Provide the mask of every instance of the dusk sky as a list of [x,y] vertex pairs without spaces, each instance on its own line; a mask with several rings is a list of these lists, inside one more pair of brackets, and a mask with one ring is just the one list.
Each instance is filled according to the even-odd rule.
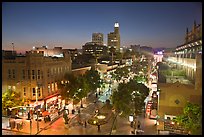
[[33,46],[40,47],[44,45],[48,46],[48,48],[52,48],[55,46],[66,48],[82,48],[82,45],[92,40],[92,33],[96,32],[100,32],[104,34],[104,43],[107,44],[107,34],[114,31],[114,23],[119,21],[120,28],[121,46],[126,46],[138,44],[142,46],[149,46],[154,48],[159,47],[163,47],[170,48],[175,47],[184,43],[184,39],[187,26],[191,31],[195,19],[197,24],[201,24],[202,18],[202,3],[196,2],[143,2],[74,2],[31,2],[4,2],[2,5],[2,48],[5,50],[12,50],[12,42],[14,42],[15,50],[31,50]]

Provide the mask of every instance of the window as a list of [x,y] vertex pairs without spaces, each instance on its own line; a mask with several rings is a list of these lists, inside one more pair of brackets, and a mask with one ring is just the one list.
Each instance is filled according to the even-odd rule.
[[34,81],[35,77],[35,73],[33,69],[32,71],[32,78]]
[[38,79],[40,79],[40,70],[38,70]]
[[15,69],[11,70],[13,71],[13,77],[15,80]]
[[24,96],[26,96],[26,88],[24,86]]
[[25,79],[25,70],[23,68],[22,73],[22,78]]
[[11,71],[12,70],[8,69],[8,79],[11,79]]
[[53,70],[52,67],[50,73],[51,71],[51,75],[53,75]]
[[55,89],[57,92],[57,82],[55,82]]
[[11,90],[11,86],[9,84],[8,89]]
[[33,96],[36,96],[36,92],[34,87],[33,90]]
[[58,66],[58,74],[60,74],[60,68]]
[[50,83],[48,83],[48,93],[50,93],[51,92],[50,87]]
[[54,83],[52,83],[52,91],[54,91]]
[[57,74],[57,68],[54,68],[54,74]]

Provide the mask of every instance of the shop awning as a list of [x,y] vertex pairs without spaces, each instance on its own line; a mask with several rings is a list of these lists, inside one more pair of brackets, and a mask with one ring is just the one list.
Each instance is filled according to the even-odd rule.
[[49,96],[48,96],[45,98],[43,99],[46,100],[56,96],[60,95],[60,93],[58,92],[53,94]]

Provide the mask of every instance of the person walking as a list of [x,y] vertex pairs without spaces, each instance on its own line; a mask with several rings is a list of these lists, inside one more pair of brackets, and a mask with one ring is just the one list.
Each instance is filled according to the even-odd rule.
[[138,125],[137,128],[140,129],[141,125],[141,123],[142,122],[138,121]]
[[68,116],[66,112],[66,111],[63,112],[63,117],[66,125],[67,123],[68,125]]
[[85,129],[87,125],[86,119],[85,122]]

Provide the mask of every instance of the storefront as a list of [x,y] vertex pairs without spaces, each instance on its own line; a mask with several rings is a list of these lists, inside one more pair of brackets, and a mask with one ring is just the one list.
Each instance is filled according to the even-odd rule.
[[45,98],[44,100],[45,104],[45,109],[49,114],[51,121],[56,118],[59,114],[61,114],[63,110],[65,105],[65,101],[63,99],[62,101],[61,95],[58,94],[60,93],[55,93],[57,94],[54,94]]

